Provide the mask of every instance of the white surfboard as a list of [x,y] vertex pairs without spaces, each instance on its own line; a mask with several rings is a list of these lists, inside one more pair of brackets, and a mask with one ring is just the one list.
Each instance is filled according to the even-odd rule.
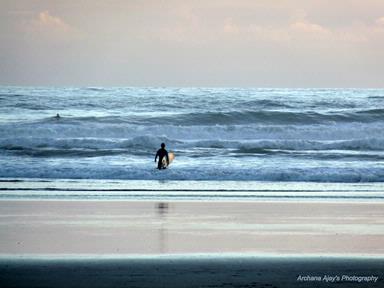
[[169,164],[167,164],[166,158],[165,156],[162,160],[162,164],[163,168],[166,168],[171,164],[175,157],[175,154],[173,152],[169,152],[168,155],[169,160]]

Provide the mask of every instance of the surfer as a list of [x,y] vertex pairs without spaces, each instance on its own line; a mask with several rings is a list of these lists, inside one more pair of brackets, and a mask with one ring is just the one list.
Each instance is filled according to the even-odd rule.
[[59,114],[58,112],[56,116],[53,117],[58,120],[62,117],[59,115]]
[[163,166],[163,160],[165,156],[167,164],[168,166],[169,164],[169,158],[167,150],[165,148],[165,144],[163,143],[161,143],[161,147],[157,152],[155,158],[155,162],[157,161],[157,157],[159,157],[158,166],[158,170],[167,168]]

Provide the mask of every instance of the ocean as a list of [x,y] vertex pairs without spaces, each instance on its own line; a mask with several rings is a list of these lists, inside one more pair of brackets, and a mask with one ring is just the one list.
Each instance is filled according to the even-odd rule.
[[[324,183],[373,186],[381,192],[384,181],[384,89],[296,89],[210,88],[58,87],[20,87],[0,86],[0,180],[4,183],[11,181],[56,181],[79,180],[111,181],[147,181],[155,186],[163,181],[184,181],[188,183],[210,182],[252,183],[280,183],[291,184]],[[155,154],[163,141],[166,145],[166,150],[175,152],[176,158],[168,170],[158,171],[154,162]],[[59,112],[61,119],[53,118]]]

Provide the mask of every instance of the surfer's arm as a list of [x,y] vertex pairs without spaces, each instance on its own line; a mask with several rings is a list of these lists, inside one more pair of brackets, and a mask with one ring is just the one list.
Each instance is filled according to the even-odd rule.
[[159,152],[157,152],[155,158],[155,163],[157,160],[158,155],[159,157]]

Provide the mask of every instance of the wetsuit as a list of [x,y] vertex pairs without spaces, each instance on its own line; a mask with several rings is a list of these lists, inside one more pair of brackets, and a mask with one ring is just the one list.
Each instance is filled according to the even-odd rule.
[[157,152],[155,159],[155,162],[158,156],[159,158],[158,165],[158,169],[163,169],[166,167],[163,167],[163,158],[166,157],[167,164],[169,164],[169,159],[167,150],[163,148],[160,148]]

